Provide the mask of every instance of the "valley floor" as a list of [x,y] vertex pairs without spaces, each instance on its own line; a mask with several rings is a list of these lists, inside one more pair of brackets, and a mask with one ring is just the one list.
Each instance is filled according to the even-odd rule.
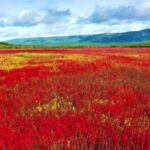
[[77,48],[75,49],[71,48],[65,49],[30,49],[26,50],[10,49],[0,50],[0,149],[19,150],[81,150],[149,150],[150,148],[150,62],[150,48]]

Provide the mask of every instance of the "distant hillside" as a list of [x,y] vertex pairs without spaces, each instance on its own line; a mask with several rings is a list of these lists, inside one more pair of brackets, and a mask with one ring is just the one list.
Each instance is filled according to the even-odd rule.
[[5,42],[0,42],[0,48],[14,48],[12,47],[16,48],[19,47],[13,44],[9,44]]
[[49,37],[41,37],[31,38],[17,39],[5,41],[11,44],[32,45],[38,45],[57,46],[64,46],[69,45],[67,46],[76,45],[88,45],[90,46],[102,44],[106,45],[107,44],[126,44],[139,43],[147,41],[150,41],[150,29],[145,29],[145,30],[129,32],[122,33],[108,34],[104,34],[88,35],[70,36]]

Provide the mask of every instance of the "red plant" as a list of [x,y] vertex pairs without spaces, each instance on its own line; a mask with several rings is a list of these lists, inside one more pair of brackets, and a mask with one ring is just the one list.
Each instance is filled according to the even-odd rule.
[[[10,56],[7,60],[10,64],[11,57],[23,57],[24,51],[28,54],[32,52],[33,55],[25,56],[29,59],[25,64],[15,68],[6,69],[0,63],[0,149],[30,150],[37,149],[45,150],[50,149],[54,150],[61,149],[72,150],[79,149],[96,150],[103,149],[146,150],[150,149],[150,88],[150,48],[139,49],[101,48],[85,48],[83,49],[61,49],[15,50],[0,50],[1,59]],[[52,54],[57,57],[53,60],[48,54]]]

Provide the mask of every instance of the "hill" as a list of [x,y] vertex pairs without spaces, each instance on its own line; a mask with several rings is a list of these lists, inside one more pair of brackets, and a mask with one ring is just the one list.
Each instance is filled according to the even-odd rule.
[[50,46],[76,46],[76,45],[80,46],[84,46],[89,45],[87,46],[104,45],[123,44],[130,44],[141,43],[145,42],[150,41],[150,29],[144,29],[146,30],[127,32],[123,33],[105,34],[86,35],[63,36],[51,37],[39,37],[31,38],[15,39],[6,41],[7,43],[12,44],[31,45]]

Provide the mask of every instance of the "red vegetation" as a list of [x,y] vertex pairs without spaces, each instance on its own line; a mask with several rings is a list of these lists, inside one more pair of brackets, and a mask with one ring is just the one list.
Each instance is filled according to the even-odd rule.
[[[9,62],[12,58],[17,56],[17,61],[19,56],[29,58],[25,65],[21,65],[13,68],[10,63],[9,69],[5,69],[0,63],[0,149],[5,150],[46,150],[50,149],[55,150],[138,150],[150,150],[150,61],[150,49],[144,49],[98,49],[82,49],[38,50],[24,50],[27,54],[24,56],[22,52],[17,50],[0,51],[0,59]],[[52,58],[47,56],[53,54]],[[3,58],[7,56],[7,60]],[[42,54],[47,54],[41,57]]]

